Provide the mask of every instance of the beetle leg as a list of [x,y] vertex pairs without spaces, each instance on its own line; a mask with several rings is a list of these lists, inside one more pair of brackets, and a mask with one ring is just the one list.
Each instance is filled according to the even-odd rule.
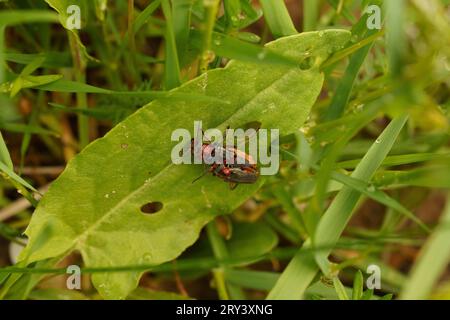
[[223,167],[223,165],[217,165],[217,167],[213,169],[214,176],[215,175],[216,175],[222,171]]

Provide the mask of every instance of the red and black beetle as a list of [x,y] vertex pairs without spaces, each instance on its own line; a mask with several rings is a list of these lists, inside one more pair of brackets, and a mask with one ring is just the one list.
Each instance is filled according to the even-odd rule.
[[[205,172],[205,173],[209,172],[226,182],[230,183],[230,188],[233,189],[239,184],[253,184],[258,180],[259,174],[259,170],[255,162],[251,156],[235,147],[224,147],[216,143],[207,142],[201,144],[201,154],[202,160],[209,159],[216,156],[217,152],[219,152],[221,161],[220,163],[214,162],[210,166]],[[194,155],[195,146],[195,142],[193,138],[191,141],[191,151]],[[227,159],[231,159],[233,160],[227,164]],[[193,181],[194,182],[201,178],[204,174]]]

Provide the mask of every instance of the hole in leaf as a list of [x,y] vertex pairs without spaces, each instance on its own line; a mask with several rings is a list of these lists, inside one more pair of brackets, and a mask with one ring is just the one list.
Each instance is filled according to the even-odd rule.
[[246,123],[243,127],[244,130],[253,129],[255,129],[257,131],[261,128],[262,124],[261,122],[257,121],[254,121]]
[[149,214],[153,214],[158,212],[163,208],[163,204],[160,202],[155,201],[157,202],[150,202],[146,204],[143,205],[140,209],[142,213]]
[[300,66],[299,66],[301,70],[309,70],[313,66],[313,62],[314,62],[312,57],[307,57],[300,62]]

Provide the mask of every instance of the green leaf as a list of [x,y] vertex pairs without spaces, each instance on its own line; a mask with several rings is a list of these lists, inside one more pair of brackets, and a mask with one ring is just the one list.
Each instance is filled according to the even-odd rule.
[[[29,244],[20,258],[30,262],[60,255],[76,250],[80,252],[87,267],[105,267],[144,264],[157,265],[175,258],[184,250],[195,242],[202,227],[218,215],[230,213],[257,190],[265,182],[263,178],[253,185],[240,185],[238,190],[231,191],[227,184],[212,176],[208,176],[192,184],[193,180],[204,170],[202,166],[190,165],[175,165],[171,163],[171,151],[175,143],[171,142],[171,135],[174,129],[186,128],[194,131],[193,124],[195,120],[202,120],[204,129],[215,127],[223,130],[229,125],[235,129],[253,121],[259,121],[263,128],[279,128],[281,136],[293,133],[303,124],[322,87],[323,77],[317,67],[306,70],[284,66],[264,65],[232,61],[223,69],[212,70],[172,91],[174,93],[194,93],[229,101],[228,107],[217,107],[217,102],[205,101],[174,101],[166,99],[156,100],[141,109],[111,130],[106,136],[92,143],[70,162],[65,171],[52,185],[40,202],[25,233],[29,236]],[[350,34],[343,30],[330,30],[320,34],[316,32],[298,35],[278,40],[268,44],[269,48],[301,61],[306,50],[312,50],[313,58],[322,62],[334,51],[348,41]],[[92,276],[92,281],[103,297],[110,298],[125,298],[137,285],[141,271],[122,273],[97,273]],[[52,224],[52,233],[44,244],[33,249],[33,244],[47,224]],[[148,216],[139,211],[145,203],[162,202],[162,210]]]

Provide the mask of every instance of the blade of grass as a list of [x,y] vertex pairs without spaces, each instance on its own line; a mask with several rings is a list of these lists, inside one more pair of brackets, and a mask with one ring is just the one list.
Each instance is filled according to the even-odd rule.
[[8,168],[11,170],[13,170],[13,163],[10,156],[7,146],[5,142],[1,133],[0,131],[0,162],[3,162],[6,166]]
[[421,251],[401,292],[400,299],[407,300],[418,300],[428,298],[432,291],[433,287],[446,268],[450,259],[450,192],[447,196],[447,204],[445,208],[440,222],[421,250]]
[[147,6],[136,18],[134,21],[133,28],[133,32],[136,33],[140,28],[144,26],[148,19],[156,10],[160,5],[161,4],[161,0],[155,0]]
[[5,45],[4,41],[5,33],[5,26],[0,24],[0,83],[3,83],[5,79],[5,53],[4,55],[5,49]]
[[317,25],[319,12],[320,2],[320,0],[305,0],[307,1],[303,1],[303,30],[304,32],[311,31],[315,30]]
[[284,189],[284,185],[277,188],[273,188],[272,192],[277,200],[281,205],[288,215],[290,219],[290,223],[292,224],[293,229],[295,229],[298,238],[306,239],[307,235],[306,229],[300,212],[294,205],[292,202],[292,198],[290,194]]
[[[308,254],[311,247],[311,242],[309,238],[296,254],[290,262],[269,294],[267,299],[298,299],[302,298],[306,289],[314,278],[319,269],[315,259],[313,255]],[[325,245],[334,246],[346,225],[360,197],[360,193],[345,186],[338,194],[321,219],[315,234],[315,245],[320,247]],[[367,182],[375,172],[384,159],[407,120],[407,116],[402,116],[392,121],[369,150],[352,175],[353,177]],[[319,265],[326,271],[328,271],[328,265],[324,261],[332,250],[326,250],[325,252],[316,254]]]
[[335,277],[333,277],[333,284],[339,299],[342,300],[350,300],[348,295],[347,294],[344,286],[337,276]]
[[344,127],[345,131],[339,136],[332,146],[326,146],[324,149],[319,143],[315,147],[316,153],[323,158],[321,165],[321,169],[318,173],[314,198],[312,202],[311,210],[311,214],[317,217],[319,217],[322,212],[327,189],[331,173],[339,156],[341,155],[342,151],[354,135],[375,118],[378,112],[378,107],[371,108],[366,109],[361,115],[360,121],[351,123],[348,129]]
[[[219,297],[222,299],[227,300],[231,297],[233,299],[245,299],[245,295],[239,287],[233,284],[228,284],[225,279],[224,274],[228,269],[228,267],[221,265],[222,266],[218,269],[213,270],[213,274],[216,281]],[[209,240],[215,256],[217,260],[223,260],[228,258],[228,251],[226,245],[218,231],[215,221],[211,221],[206,228]]]
[[[339,13],[343,15],[346,19],[352,23],[352,24],[355,23],[355,19],[350,12],[347,7],[342,7]],[[328,0],[329,4],[338,12],[339,4],[340,4],[340,0]]]
[[301,299],[304,295],[305,291],[313,280],[319,269],[316,264],[312,250],[310,239],[305,241],[302,247],[291,260],[277,281],[274,287],[272,288],[267,297],[268,300],[294,300]]
[[172,89],[179,86],[181,84],[180,71],[179,61],[177,47],[175,38],[173,22],[172,11],[169,0],[162,0],[161,4],[163,13],[167,23],[166,24],[164,35],[165,39],[165,55],[164,86],[166,90]]
[[[382,166],[396,166],[421,162],[436,160],[450,160],[450,153],[418,153],[416,154],[409,154],[394,156],[389,156],[383,161]],[[342,161],[336,164],[340,168],[351,169],[357,166],[357,164],[362,160],[358,159],[352,160]]]
[[135,44],[134,23],[134,11],[135,9],[134,0],[128,0],[127,20],[128,26],[127,32],[128,38],[128,43],[129,49],[131,54],[128,56],[134,56],[136,47]]
[[272,33],[275,38],[297,34],[298,33],[294,25],[290,16],[287,8],[284,1],[276,0],[262,0],[260,1],[263,11],[265,20],[269,26]]
[[57,137],[59,136],[57,132],[53,131],[37,126],[33,126],[29,124],[13,123],[0,123],[0,129],[4,129],[6,131],[12,132],[36,134],[45,135],[51,135]]
[[[332,246],[336,243],[348,222],[355,207],[360,197],[360,193],[348,187],[344,187],[335,198],[320,221],[315,234],[314,245],[321,246]],[[409,117],[405,115],[394,119],[387,127],[371,147],[350,177],[368,182],[389,152],[400,132]],[[327,275],[328,265],[326,262],[329,252],[316,253],[316,259],[322,269]]]
[[57,14],[53,12],[46,10],[9,10],[0,12],[0,26],[11,26],[25,23],[50,22],[58,23],[59,19]]
[[51,83],[35,87],[34,89],[55,92],[79,92],[100,94],[125,96],[136,97],[144,97],[149,99],[164,98],[168,99],[191,100],[195,100],[214,101],[221,104],[228,104],[228,101],[226,101],[204,95],[185,93],[173,93],[169,91],[116,91],[102,88],[74,81],[60,79]]
[[[24,165],[25,161],[26,154],[30,144],[32,135],[30,134],[32,133],[25,133],[22,140],[20,151],[21,156],[19,173],[21,173]],[[34,126],[37,124],[37,117],[39,112],[38,108],[33,108],[33,109],[30,115],[28,122],[29,125]],[[41,91],[38,98],[40,103],[42,103],[42,91]]]
[[342,79],[340,81],[337,88],[332,100],[325,115],[325,120],[331,120],[339,118],[340,115],[342,115],[347,105],[350,98],[350,94],[353,88],[355,80],[363,63],[365,60],[372,46],[373,41],[372,43],[367,45],[363,47],[357,51],[351,56],[349,64]]
[[10,97],[14,97],[24,86],[22,85],[26,83],[26,80],[30,80],[31,83],[35,81],[37,85],[38,84],[45,84],[48,80],[49,82],[59,79],[57,75],[30,77],[31,73],[33,73],[36,69],[40,68],[45,59],[44,57],[37,57],[37,58],[24,67],[19,76],[13,81],[10,93]]
[[361,271],[359,269],[355,275],[353,287],[352,298],[352,300],[357,300],[361,299],[363,292],[363,287],[364,283],[363,275]]
[[338,52],[331,57],[321,65],[321,68],[324,69],[343,59],[348,56],[357,51],[363,47],[373,42],[380,37],[384,35],[385,30],[381,30],[372,35],[367,37],[353,45],[349,46]]
[[399,212],[416,223],[420,227],[427,233],[430,233],[430,229],[418,218],[410,211],[407,209],[397,201],[383,192],[363,181],[337,172],[332,172],[332,178],[337,181],[367,196],[372,199],[389,207]]
[[405,12],[405,0],[398,0],[396,1],[385,1],[386,15],[386,28],[387,32],[386,41],[386,45],[391,73],[393,77],[397,77],[400,75],[402,68],[402,61],[406,47],[405,40],[404,22]]
[[282,236],[290,241],[295,244],[299,244],[300,243],[300,239],[298,235],[298,232],[291,227],[281,221],[280,220],[276,215],[271,212],[266,212],[264,216],[265,221],[276,231],[282,235]]
[[[274,52],[266,48],[242,41],[237,38],[214,32],[212,35],[211,49],[219,56],[234,59],[256,63],[264,63],[291,66],[297,66],[298,62],[291,59],[290,58]],[[202,48],[202,35],[199,31],[191,30],[190,44],[193,48],[200,49]]]
[[7,166],[2,162],[0,162],[0,171],[1,171],[8,177],[12,180],[29,189],[35,192],[37,192],[37,190],[26,181],[15,173],[14,171]]
[[212,42],[212,37],[215,21],[219,6],[220,2],[219,0],[209,0],[204,2],[205,12],[205,17],[202,26],[202,30],[203,34],[201,54],[199,68],[199,73],[204,73],[208,70],[208,66],[212,59],[212,52],[210,51]]
[[172,22],[174,35],[178,54],[179,58],[183,57],[187,48],[189,37],[191,21],[191,9],[193,0],[179,0],[172,2]]
[[130,35],[134,37],[137,32],[146,24],[151,16],[159,7],[161,3],[161,0],[156,0],[152,2],[141,12],[138,15],[133,21],[131,32],[128,29],[126,33],[123,37],[122,41],[119,34],[115,28],[115,25],[111,24],[113,20],[107,15],[107,22],[109,22],[114,32],[114,36],[115,36],[118,43],[120,43],[120,47],[117,53],[115,60],[118,61],[123,55],[126,51],[127,46]]
[[5,53],[4,38],[5,28],[8,26],[12,26],[20,24],[28,23],[49,22],[58,22],[58,15],[54,13],[47,10],[10,10],[6,11],[0,12],[0,83],[3,83],[4,77],[4,51]]
[[124,57],[127,67],[129,76],[128,79],[128,86],[132,87],[138,84],[140,84],[141,80],[140,75],[136,67],[136,47],[135,43],[134,22],[134,17],[135,7],[134,0],[127,0],[127,29],[125,33],[125,37],[124,41],[126,44],[127,49],[127,53]]
[[[213,257],[201,258],[185,258],[177,260],[176,270],[180,271],[187,271],[210,270],[224,265],[228,267],[237,267],[257,261],[272,261],[273,259],[284,260],[292,258],[299,251],[295,248],[287,247],[277,248],[265,255],[237,258],[230,258],[220,261]],[[84,268],[80,271],[84,274],[110,272],[148,271],[159,273],[164,273],[173,272],[173,263],[169,262],[157,266],[151,265],[130,265],[111,267]],[[32,268],[12,266],[8,267],[0,268],[0,275],[4,273],[35,273],[62,274],[66,272],[66,268]],[[344,239],[339,241],[335,248],[350,249],[356,249],[355,241],[365,247],[374,244],[375,240],[363,241],[355,239],[347,240]],[[380,267],[384,276],[388,275],[389,281],[396,285],[404,282],[402,278],[397,274],[392,274],[392,270],[384,267],[380,261],[375,261]],[[304,250],[300,253],[303,255],[321,250],[327,250],[331,248],[311,248]],[[376,243],[383,247],[388,243],[393,243],[391,242],[380,241]],[[367,268],[366,264],[358,264],[357,267],[363,269]]]
[[415,186],[433,188],[450,188],[450,168],[448,163],[441,165],[432,165],[411,170],[405,171],[384,171],[375,177],[373,181],[374,185],[381,186],[393,185],[394,186]]
[[372,299],[372,298],[374,294],[374,293],[373,289],[368,289],[370,290],[366,290],[363,294],[361,298],[361,300],[368,300]]
[[[269,290],[273,287],[280,275],[279,273],[262,271],[248,270],[230,270],[225,273],[225,275],[228,281],[237,285],[247,288],[257,290]],[[336,299],[337,297],[335,290],[331,287],[319,281],[309,287],[304,295],[311,296],[316,295],[328,299]],[[344,288],[346,295],[353,295],[351,288]]]
[[62,78],[62,75],[44,75],[40,76],[20,76],[12,82],[7,82],[0,85],[0,92],[4,93],[6,92],[10,92],[10,97],[14,97],[21,89],[38,87],[58,80]]
[[[86,57],[83,53],[83,49],[75,33],[68,31],[69,42],[70,46],[70,51],[72,56],[73,62],[73,70],[74,78],[80,83],[86,83],[86,65],[87,67]],[[82,149],[89,144],[89,119],[82,114],[78,114],[78,127],[79,145],[81,150]],[[87,108],[87,95],[83,92],[76,92],[77,108]]]
[[276,282],[280,275],[279,273],[263,271],[245,270],[232,269],[226,271],[225,274],[226,278],[231,282],[237,285],[241,286],[245,288],[249,288],[257,290],[270,290]]
[[226,31],[229,32],[234,29],[236,29],[239,27],[239,23],[241,10],[241,5],[240,0],[224,0],[223,5],[224,5],[224,9],[226,20]]

